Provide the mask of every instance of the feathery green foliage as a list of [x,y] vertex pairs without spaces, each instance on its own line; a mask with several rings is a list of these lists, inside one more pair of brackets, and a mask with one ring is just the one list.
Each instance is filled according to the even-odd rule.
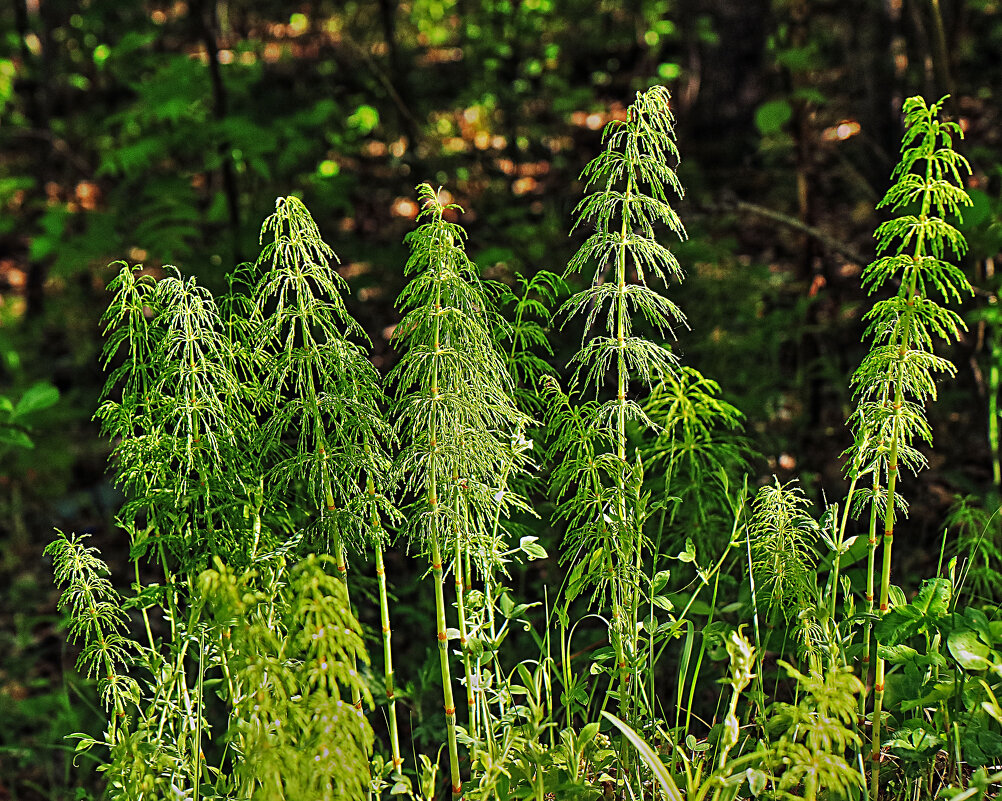
[[385,488],[391,432],[381,413],[384,402],[377,373],[363,350],[349,337],[365,341],[365,335],[343,306],[344,281],[331,266],[336,256],[323,240],[308,211],[296,197],[276,200],[276,211],[262,225],[262,250],[256,265],[256,282],[252,294],[255,313],[251,331],[257,382],[262,392],[257,404],[270,412],[268,424],[262,428],[261,451],[278,457],[267,479],[276,491],[305,476],[310,497],[321,515],[310,537],[338,559],[339,570],[345,566],[340,549],[347,539],[357,550],[371,535],[369,497],[363,490],[370,479],[377,488]]
[[[647,284],[649,280],[682,279],[681,268],[671,252],[657,241],[657,228],[663,226],[684,237],[684,226],[669,204],[669,194],[683,194],[672,163],[678,161],[668,91],[657,86],[640,95],[628,109],[626,121],[612,120],[603,132],[604,151],[587,165],[582,174],[587,194],[576,209],[575,228],[590,223],[596,228],[568,264],[568,273],[594,269],[592,286],[572,296],[561,309],[565,313],[586,315],[582,349],[574,358],[576,383],[600,388],[611,371],[618,382],[616,396],[598,407],[597,421],[615,426],[620,450],[625,450],[625,420],[646,418],[639,403],[628,396],[631,378],[649,385],[674,372],[675,359],[668,349],[633,333],[637,315],[663,334],[685,319],[678,307]],[[605,335],[593,330],[604,326]]]
[[854,798],[863,788],[863,778],[847,757],[862,742],[855,730],[857,698],[864,690],[862,682],[848,670],[837,667],[826,671],[823,676],[815,671],[803,673],[787,663],[781,662],[789,676],[796,681],[803,696],[797,704],[778,703],[773,710],[773,733],[782,731],[773,756],[769,761],[776,776],[775,787],[781,797],[801,798],[811,801],[819,797],[833,798]]
[[996,567],[1002,562],[1002,537],[998,509],[992,515],[972,496],[958,496],[950,508],[946,521],[947,529],[955,533],[956,539],[951,550],[961,567],[961,582],[966,593],[973,601],[980,603],[997,600],[1002,596],[1002,577]]
[[254,571],[238,576],[220,561],[199,577],[200,590],[209,602],[213,621],[209,630],[218,650],[232,709],[226,737],[233,750],[235,787],[239,797],[282,801],[296,798],[365,799],[368,791],[368,761],[374,735],[361,711],[341,696],[360,694],[371,706],[372,698],[355,665],[368,662],[358,623],[350,612],[345,584],[326,570],[324,560],[311,556],[288,571],[280,560],[259,576]]
[[773,484],[763,486],[755,496],[748,536],[751,544],[752,566],[761,603],[767,610],[767,619],[774,619],[779,612],[787,620],[813,601],[817,591],[814,581],[815,543],[818,536],[818,524],[807,511],[808,501],[800,488],[790,483],[783,485],[776,480]]
[[[142,273],[142,268],[124,265],[109,287],[115,294],[105,318],[105,365],[121,360],[105,387],[106,399],[97,412],[106,435],[117,440],[112,454],[116,465],[116,481],[130,499],[122,511],[123,522],[148,532],[133,544],[134,558],[141,557],[151,543],[148,535],[154,531],[183,569],[204,567],[211,554],[243,554],[242,524],[232,527],[232,518],[217,513],[232,497],[247,497],[248,474],[245,468],[249,419],[236,374],[234,357],[212,295],[191,278],[182,279],[176,270],[156,283]],[[120,383],[121,400],[114,400],[115,383]]]
[[394,387],[396,427],[403,446],[393,473],[403,492],[416,499],[407,516],[411,542],[424,551],[436,537],[449,553],[458,537],[479,570],[488,575],[500,567],[501,543],[486,538],[497,502],[506,507],[516,500],[509,492],[499,495],[498,479],[510,459],[512,435],[528,426],[529,418],[515,407],[511,397],[513,384],[493,333],[507,327],[494,308],[495,289],[481,280],[462,248],[465,231],[445,218],[445,213],[459,210],[455,205],[443,205],[427,183],[418,188],[422,206],[419,228],[406,237],[412,251],[405,271],[415,277],[400,295],[399,306],[405,313],[393,337],[403,353],[388,379]]
[[[637,96],[623,120],[610,121],[603,134],[604,151],[583,170],[586,196],[577,206],[575,227],[591,223],[595,229],[568,264],[568,273],[594,269],[591,286],[573,295],[561,308],[564,313],[585,315],[582,349],[573,357],[575,387],[591,386],[599,395],[598,402],[575,412],[557,393],[555,402],[566,410],[551,413],[550,424],[570,423],[563,432],[556,431],[552,453],[569,452],[577,459],[554,473],[553,486],[561,503],[558,514],[570,522],[565,539],[565,557],[573,561],[571,591],[582,581],[601,596],[608,590],[612,608],[611,637],[615,649],[622,715],[631,723],[628,683],[639,656],[636,623],[641,603],[642,574],[648,545],[643,528],[648,512],[641,491],[643,465],[627,462],[627,422],[636,420],[651,425],[640,402],[633,396],[631,381],[649,386],[676,374],[676,358],[666,347],[646,339],[634,329],[642,321],[662,335],[684,320],[681,310],[647,283],[681,278],[681,270],[673,254],[655,238],[662,227],[684,236],[684,227],[669,204],[669,194],[683,194],[674,169],[678,158],[667,89],[657,86]],[[602,400],[602,389],[608,377],[615,382],[614,398]],[[594,429],[602,433],[580,436],[583,430]],[[598,439],[608,439],[610,454]]]
[[85,544],[87,536],[57,532],[59,536],[45,548],[45,553],[53,558],[55,582],[64,587],[58,609],[67,611],[70,617],[69,642],[83,641],[83,647],[76,665],[91,678],[98,677],[99,690],[106,707],[114,711],[109,738],[115,740],[114,729],[119,719],[138,697],[138,685],[128,674],[129,663],[136,650],[136,643],[126,636],[128,617],[121,605],[121,598],[108,579],[109,570],[96,549]]
[[517,291],[507,293],[506,300],[512,304],[512,322],[508,332],[511,342],[506,361],[513,380],[515,397],[523,411],[533,415],[539,414],[543,409],[539,386],[544,377],[552,377],[555,371],[544,359],[541,354],[552,356],[553,350],[548,338],[545,326],[550,320],[550,311],[559,296],[567,291],[567,285],[560,276],[545,270],[541,270],[528,279],[520,275],[515,276]]
[[[897,179],[878,206],[907,212],[882,224],[876,231],[879,252],[896,251],[872,262],[863,273],[863,284],[872,294],[892,282],[897,286],[894,296],[877,302],[866,316],[872,346],[853,378],[859,406],[852,420],[856,435],[856,449],[865,452],[862,461],[884,473],[892,492],[900,463],[916,471],[924,460],[914,445],[916,437],[931,442],[931,433],[924,415],[924,402],[936,398],[935,373],[953,375],[956,367],[932,351],[935,339],[956,340],[965,326],[958,314],[941,306],[930,294],[937,294],[947,303],[973,293],[964,273],[947,258],[961,255],[967,249],[961,233],[941,217],[945,214],[960,216],[962,206],[971,204],[961,185],[962,174],[971,171],[965,159],[953,149],[953,140],[963,135],[956,123],[938,120],[943,101],[929,107],[919,98],[910,98],[905,105],[906,132],[902,146],[902,157],[891,176]],[[893,520],[894,504],[886,507],[887,520]]]
[[744,417],[737,408],[722,399],[720,385],[690,367],[681,364],[674,375],[668,376],[653,389],[644,406],[644,412],[657,428],[657,437],[642,446],[643,460],[647,470],[659,479],[665,496],[671,495],[678,499],[670,504],[670,512],[660,516],[658,538],[667,537],[666,527],[674,528],[679,534],[669,541],[669,547],[683,547],[685,533],[695,529],[709,533],[703,538],[708,550],[716,551],[725,545],[720,535],[716,543],[711,540],[712,533],[726,534],[731,511],[728,497],[737,478],[749,466],[750,450],[746,441],[739,433]]
[[[339,301],[343,283],[330,267],[332,256],[304,206],[295,198],[280,198],[261,235],[270,237],[254,270],[239,272],[224,306],[231,316],[224,321],[211,294],[175,270],[158,281],[125,264],[110,287],[115,294],[106,317],[106,364],[115,364],[99,414],[106,433],[116,438],[117,481],[129,497],[121,518],[132,539],[131,555],[138,582],[148,557],[159,563],[166,585],[151,584],[125,603],[141,609],[148,642],[126,666],[101,666],[110,688],[128,687],[128,697],[115,695],[115,722],[135,713],[135,724],[108,729],[107,786],[126,799],[188,787],[197,795],[211,775],[219,792],[246,797],[364,797],[373,734],[361,714],[364,701],[372,699],[355,663],[368,661],[348,605],[345,584],[310,559],[289,571],[275,566],[275,548],[286,555],[305,542],[318,540],[335,553],[338,575],[346,574],[342,537],[354,530],[358,542],[384,540],[379,519],[395,515],[384,497],[392,431],[381,417],[379,379],[360,348],[345,337],[361,332]],[[245,573],[229,597],[241,615],[225,625],[204,620],[205,603],[229,574],[220,556]],[[120,658],[122,614],[107,620],[107,629],[85,627],[85,656],[110,648],[104,659]],[[204,692],[206,679],[225,682],[219,696],[228,719],[226,746],[213,745],[209,709],[217,704]],[[92,552],[65,538],[52,545],[61,576],[66,555]],[[168,637],[155,636],[149,611],[160,607],[169,624]],[[289,522],[284,508],[314,536],[287,539]],[[212,557],[216,560],[216,582],[197,578]],[[91,578],[92,593],[107,594],[110,584]],[[122,610],[104,597],[97,609]],[[263,715],[265,694],[277,707]],[[332,526],[335,504],[346,510]],[[138,669],[149,677],[139,683],[132,675]]]
[[504,569],[502,555],[506,550],[495,521],[498,507],[525,506],[506,486],[514,458],[516,470],[526,454],[512,445],[530,421],[512,400],[513,383],[493,333],[505,328],[494,306],[494,289],[482,282],[463,249],[464,230],[444,217],[459,210],[455,205],[444,205],[428,183],[418,187],[422,208],[417,229],[406,237],[412,251],[405,272],[414,276],[397,301],[404,314],[394,336],[404,353],[389,377],[395,387],[397,432],[403,445],[393,471],[402,492],[414,499],[407,509],[409,539],[413,546],[429,557],[434,575],[438,642],[449,742],[450,771],[454,798],[462,795],[444,593],[445,558],[449,557],[456,580],[460,638],[470,702],[473,683],[464,612],[466,559],[489,586]]
[[[873,473],[875,485],[883,483],[888,497],[896,500],[901,467],[916,471],[924,465],[924,458],[915,446],[917,438],[931,444],[931,430],[925,416],[925,403],[936,398],[935,374],[955,375],[955,366],[932,350],[936,340],[955,341],[965,326],[958,314],[940,305],[935,296],[944,302],[957,301],[973,292],[962,270],[951,261],[967,250],[963,236],[944,216],[960,218],[963,207],[971,204],[961,182],[971,168],[953,145],[963,134],[957,123],[939,119],[944,100],[929,106],[917,96],[904,103],[905,127],[901,159],[891,175],[896,180],[879,205],[901,214],[877,227],[877,250],[884,254],[865,269],[862,283],[872,293],[896,282],[896,292],[889,298],[878,301],[867,315],[872,346],[853,378],[858,406],[852,421],[855,436],[853,466],[863,465]],[[883,503],[883,546],[879,612],[884,615],[889,609],[891,560],[897,502]],[[878,647],[874,696],[871,793],[879,798],[880,725],[886,668]]]
[[[404,763],[395,708],[387,561],[393,531],[430,566],[452,798],[463,797],[462,749],[467,750],[470,799],[652,797],[658,791],[692,800],[855,798],[862,784],[863,750],[870,747],[872,794],[882,793],[878,766],[885,747],[914,761],[931,758],[924,740],[952,747],[947,763],[960,783],[962,761],[987,766],[1000,754],[996,632],[981,610],[958,611],[955,564],[908,602],[889,582],[894,521],[907,507],[897,484],[901,468],[920,469],[931,434],[924,407],[953,366],[933,346],[959,337],[961,318],[941,305],[971,292],[954,259],[965,247],[951,221],[968,201],[960,183],[968,165],[952,148],[960,130],[916,97],[906,102],[904,152],[883,205],[901,213],[876,232],[881,255],[863,274],[866,288],[883,296],[866,317],[872,348],[855,375],[854,445],[848,450],[849,497],[817,518],[796,482],[762,485],[746,513],[748,449],[739,432],[741,417],[714,382],[680,363],[663,340],[683,313],[651,285],[681,278],[680,265],[656,237],[663,228],[685,236],[668,196],[681,194],[668,92],[655,86],[605,129],[603,151],[583,172],[586,193],[574,225],[595,227],[568,266],[568,273],[592,270],[591,284],[562,304],[562,313],[584,317],[582,347],[571,363],[570,394],[560,389],[544,327],[564,282],[545,270],[509,289],[482,280],[466,253],[457,208],[423,183],[394,339],[400,353],[385,396],[360,327],[347,313],[335,254],[300,200],[280,197],[262,228],[260,258],[235,270],[223,302],[172,268],[158,281],[140,267],[121,266],[104,320],[109,378],[98,415],[113,447],[136,593],[123,599],[110,584],[107,567],[83,537],[62,535],[49,546],[82,672],[95,679],[111,718],[102,740],[78,735],[106,775],[109,798],[269,799],[403,797],[433,801],[439,760],[418,753],[416,783]],[[380,753],[366,715],[375,681],[348,592],[348,565],[374,555],[388,710],[389,760]],[[564,586],[543,631],[505,580],[515,558],[543,559],[546,523],[563,525]],[[553,505],[549,521],[529,525],[533,439],[542,439]],[[990,522],[961,509],[954,517],[981,562],[965,576],[974,592],[995,592],[980,572],[992,550],[977,539]],[[878,639],[872,712],[848,661],[866,659]],[[863,559],[848,520],[869,510],[866,590],[850,560]],[[539,658],[509,660],[519,621],[536,640]],[[696,704],[711,677],[727,688],[704,722]],[[678,541],[683,583],[667,569],[661,545]],[[874,603],[879,525],[884,524],[879,620]],[[897,694],[884,703],[885,662],[900,667]],[[453,693],[457,668],[465,688],[467,719],[462,721]],[[576,636],[598,626],[604,638],[582,650]],[[727,571],[746,563],[749,595]],[[696,554],[721,549],[714,567],[699,568]],[[881,739],[889,710],[900,727],[891,741]],[[599,727],[611,723],[623,734],[616,748]],[[756,645],[745,635],[750,596]],[[776,653],[784,673],[775,677],[765,653]],[[513,303],[511,325],[495,307]],[[663,698],[676,702],[673,729]]]

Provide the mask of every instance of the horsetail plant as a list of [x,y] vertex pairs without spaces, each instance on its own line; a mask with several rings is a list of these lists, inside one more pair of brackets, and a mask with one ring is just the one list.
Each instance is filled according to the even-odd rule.
[[[347,588],[347,547],[358,550],[368,544],[377,552],[377,573],[382,570],[383,529],[379,524],[382,495],[375,488],[384,488],[389,467],[388,446],[393,434],[382,416],[383,396],[375,368],[351,337],[365,341],[364,332],[344,307],[345,282],[331,266],[337,257],[324,240],[305,206],[295,196],[277,199],[274,213],[262,225],[261,238],[264,246],[256,264],[258,275],[253,294],[254,313],[253,339],[258,343],[254,361],[263,395],[259,402],[271,416],[262,430],[262,452],[278,452],[278,461],[269,474],[281,490],[298,477],[305,476],[311,501],[320,514],[312,528],[312,544],[333,555],[340,575]],[[384,662],[392,732],[396,735],[395,708],[392,692],[392,663],[387,636]],[[389,611],[381,593],[381,617],[384,629],[389,629]],[[399,745],[394,741],[394,768],[400,768]],[[362,699],[355,686],[353,701],[360,710]]]
[[[595,459],[578,466],[592,476],[573,492],[584,509],[590,507],[598,514],[590,520],[577,519],[566,535],[566,553],[579,560],[582,554],[597,571],[586,571],[603,594],[607,587],[612,609],[610,639],[615,649],[621,714],[631,723],[629,681],[638,663],[636,624],[645,551],[639,478],[642,468],[627,461],[627,426],[630,421],[651,425],[639,402],[631,396],[631,380],[650,386],[676,373],[676,359],[669,349],[634,333],[636,315],[662,334],[685,320],[677,306],[649,286],[648,279],[681,279],[681,269],[673,254],[656,240],[656,227],[665,226],[684,238],[684,226],[669,204],[668,193],[683,194],[672,163],[678,161],[668,91],[658,85],[637,96],[623,120],[612,120],[603,133],[605,148],[582,172],[588,194],[577,207],[575,228],[590,223],[596,228],[569,263],[568,273],[594,269],[592,285],[566,301],[561,311],[586,316],[581,351],[573,358],[575,386],[580,390],[590,384],[598,394],[610,373],[614,384],[615,397],[589,408],[595,426],[605,431],[612,445],[613,461],[604,460],[606,477],[597,475]],[[597,488],[612,476],[612,486]]]
[[256,581],[256,570],[237,574],[217,558],[214,568],[203,572],[198,579],[200,592],[208,600],[227,694],[232,707],[227,738],[234,751],[234,787],[237,797],[282,801],[299,798],[364,800],[368,793],[369,759],[374,735],[360,708],[340,699],[345,689],[371,704],[372,700],[356,665],[368,661],[358,624],[350,610],[345,582],[324,568],[332,557],[310,555],[289,570],[283,557],[275,555],[261,561],[258,568],[267,580]]
[[[954,140],[963,136],[957,123],[939,119],[945,98],[930,106],[920,97],[909,98],[904,104],[905,127],[901,158],[891,175],[896,180],[879,205],[903,214],[880,225],[876,232],[878,253],[884,254],[864,269],[862,282],[871,294],[890,284],[897,291],[889,298],[878,301],[867,315],[873,345],[853,377],[859,407],[854,415],[855,449],[867,452],[862,462],[871,464],[877,482],[883,475],[887,500],[882,503],[883,543],[878,614],[885,615],[889,609],[891,562],[900,469],[906,466],[915,473],[925,462],[915,447],[916,438],[931,443],[931,430],[925,416],[925,403],[936,396],[935,374],[955,375],[955,365],[932,352],[935,340],[955,341],[965,327],[961,317],[932,298],[937,294],[944,302],[959,301],[973,290],[961,269],[949,260],[966,252],[964,236],[944,217],[961,218],[961,208],[971,203],[963,187],[963,174],[971,171],[966,159],[954,150]],[[875,668],[871,759],[871,798],[880,798],[879,769],[885,674],[885,664],[878,645]],[[873,559],[867,587],[873,587]]]
[[[895,520],[906,508],[898,485],[900,469],[923,467],[918,440],[930,440],[924,405],[936,395],[935,376],[955,370],[932,346],[958,338],[962,320],[940,305],[972,291],[953,260],[966,246],[947,219],[969,202],[960,184],[968,163],[952,149],[960,129],[918,98],[907,100],[901,163],[882,205],[901,215],[877,228],[879,257],[862,277],[869,292],[892,290],[866,317],[872,349],[855,375],[848,499],[815,522],[804,493],[793,483],[761,487],[745,515],[749,479],[733,494],[748,450],[734,432],[741,420],[713,382],[679,364],[669,347],[644,339],[646,329],[663,335],[685,321],[680,310],[651,286],[682,278],[679,264],[655,236],[661,227],[685,236],[668,196],[681,194],[668,91],[657,86],[643,93],[603,134],[604,151],[582,172],[587,197],[577,206],[575,227],[594,225],[567,272],[593,271],[590,285],[562,305],[563,314],[585,318],[581,350],[572,360],[571,392],[565,394],[540,354],[550,355],[543,327],[563,281],[543,271],[511,291],[480,279],[451,206],[426,183],[417,188],[421,205],[393,340],[401,354],[384,390],[365,352],[366,337],[347,311],[335,255],[301,201],[281,197],[262,228],[259,260],[236,270],[222,306],[194,280],[123,265],[110,285],[114,297],[104,320],[109,380],[98,416],[113,444],[117,483],[128,497],[119,518],[128,535],[137,591],[124,599],[111,587],[106,566],[83,536],[61,534],[49,547],[83,672],[96,679],[110,719],[101,741],[82,736],[77,750],[107,748],[102,764],[110,798],[361,799],[381,794],[434,799],[438,759],[418,754],[418,789],[404,776],[395,705],[385,532],[401,529],[411,548],[430,563],[438,655],[452,797],[464,794],[459,748],[470,747],[468,798],[652,796],[654,776],[670,798],[683,795],[645,736],[668,745],[684,771],[686,798],[719,801],[762,793],[792,798],[851,797],[862,777],[844,755],[863,746],[862,727],[851,729],[861,687],[846,666],[860,619],[865,652],[878,643],[872,722],[871,800],[879,801],[885,666],[895,612],[871,629],[866,618],[886,614],[899,592],[889,584]],[[532,529],[514,546],[515,516],[533,513],[525,499],[537,411],[550,434],[545,454],[569,571],[558,606],[559,662],[551,658],[551,631],[536,637],[540,658],[510,666],[499,652],[528,604],[514,604],[504,583],[512,555],[546,556]],[[373,753],[368,658],[348,593],[348,560],[373,548],[392,763]],[[687,526],[681,562],[693,562],[729,509],[730,543],[711,570],[697,569],[684,609],[674,612],[659,537]],[[779,662],[800,693],[792,704],[767,704],[765,655],[777,644],[758,633],[759,610],[798,629],[803,669]],[[705,741],[690,732],[697,682],[715,642],[731,656],[730,690]],[[857,616],[842,556],[849,553],[848,518],[869,512],[867,607]],[[734,544],[746,544],[756,640],[747,641],[721,572]],[[681,633],[674,732],[657,714],[656,660]],[[570,644],[579,625],[600,614],[604,629],[590,672],[608,674],[589,687]],[[713,586],[702,634],[688,619],[701,588]],[[618,753],[599,729],[599,711],[625,735]],[[834,551],[826,586],[818,584],[820,542]],[[456,666],[465,686],[468,721],[457,721]],[[570,623],[571,602],[590,593],[587,615]],[[494,306],[514,298],[514,326],[506,324]],[[744,714],[755,715],[759,737],[743,737]],[[164,584],[143,581],[143,570],[164,574]],[[645,465],[660,485],[644,483]],[[840,591],[846,615],[835,615]]]
[[[193,580],[213,555],[226,554],[237,562],[246,561],[247,521],[228,512],[236,499],[245,499],[248,476],[246,449],[250,423],[234,368],[233,353],[223,331],[215,300],[191,278],[183,279],[175,269],[156,283],[136,268],[124,264],[110,287],[115,294],[105,318],[105,361],[121,360],[104,391],[108,397],[97,412],[106,434],[115,438],[116,481],[128,496],[119,518],[130,537],[130,554],[140,595],[126,602],[141,611],[148,643],[134,662],[150,674],[134,698],[138,720],[129,735],[109,744],[108,785],[126,795],[173,785],[198,787],[203,780],[202,750],[208,733],[201,687],[190,687],[188,669],[193,659],[201,677],[212,659],[199,645],[204,631],[200,619],[202,605]],[[165,578],[165,584],[143,586],[140,563],[151,550]],[[159,644],[154,636],[149,608],[163,607],[169,627],[169,641]],[[113,400],[116,380],[121,382],[121,400]]]
[[[766,622],[774,626],[780,613],[788,620],[799,610],[809,606],[817,592],[814,575],[815,567],[815,542],[818,536],[818,524],[807,512],[808,501],[800,488],[793,484],[782,485],[777,481],[760,489],[754,499],[748,537],[751,551],[752,570],[757,591],[756,602],[761,602],[766,610]],[[769,643],[763,642],[758,645],[764,650]]]
[[312,503],[319,513],[314,545],[331,553],[341,575],[347,578],[346,548],[360,549],[370,524],[366,487],[370,478],[378,488],[385,484],[391,429],[382,417],[383,397],[377,372],[361,347],[350,338],[367,341],[364,332],[344,307],[345,282],[331,266],[337,256],[323,240],[306,207],[295,196],[276,200],[276,211],[262,225],[262,241],[268,237],[257,263],[258,279],[253,294],[256,317],[257,362],[264,403],[271,415],[261,434],[264,451],[277,451],[279,458],[270,476],[284,490],[296,477],[305,476]]
[[84,645],[77,662],[78,669],[82,667],[90,678],[99,677],[98,687],[106,708],[112,712],[107,733],[108,745],[114,745],[119,739],[119,728],[129,729],[126,712],[139,696],[139,684],[127,673],[131,655],[137,650],[135,642],[125,636],[128,616],[121,606],[121,598],[107,577],[110,571],[96,549],[85,544],[87,536],[58,532],[58,537],[46,547],[45,553],[53,558],[56,583],[65,587],[59,601],[59,610],[69,610],[70,617],[69,642],[83,641]]
[[[466,666],[470,666],[462,614],[464,558],[467,554],[485,582],[504,569],[497,531],[491,525],[498,504],[508,509],[518,498],[498,485],[512,456],[511,435],[524,429],[530,420],[512,401],[512,382],[493,333],[504,326],[494,307],[491,289],[479,279],[476,268],[463,251],[464,230],[444,217],[459,210],[457,206],[443,204],[429,184],[418,186],[421,208],[418,228],[406,237],[411,250],[405,273],[415,276],[398,298],[398,305],[405,313],[393,336],[403,354],[389,377],[394,387],[396,425],[402,448],[394,468],[400,491],[413,500],[407,510],[409,542],[429,558],[433,574],[439,655],[447,729],[451,785],[454,799],[462,796],[445,597],[446,558],[452,558],[451,569],[457,577],[461,645]],[[467,688],[474,686],[474,676],[466,669]]]
[[[156,283],[138,267],[123,265],[109,287],[115,294],[105,318],[105,364],[122,359],[105,386],[106,399],[97,412],[105,434],[116,441],[113,452],[117,483],[129,498],[121,513],[124,524],[135,533],[132,558],[141,558],[150,547],[156,548],[170,585],[175,568],[181,574],[205,567],[211,554],[244,555],[242,523],[221,512],[233,497],[246,496],[249,420],[236,374],[232,347],[223,334],[219,310],[211,294],[192,278],[182,278],[175,268]],[[116,383],[120,382],[120,400],[113,399]]]

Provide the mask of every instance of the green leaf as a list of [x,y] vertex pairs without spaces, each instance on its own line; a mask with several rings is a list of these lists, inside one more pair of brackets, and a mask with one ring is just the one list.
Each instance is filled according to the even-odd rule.
[[993,634],[990,623],[982,610],[972,607],[967,607],[964,611],[964,620],[978,635],[985,644],[991,644],[997,642],[997,638]]
[[709,603],[701,600],[692,600],[690,605],[690,594],[674,593],[669,596],[677,609],[687,609],[689,615],[695,615],[706,616],[711,614],[713,610]]
[[34,443],[24,432],[17,428],[6,426],[0,426],[0,445],[10,445],[30,449],[34,448]]
[[764,103],[755,111],[755,124],[761,135],[769,135],[779,132],[792,117],[792,107],[786,100],[777,100]]
[[48,382],[38,382],[27,389],[17,403],[12,412],[11,419],[17,419],[33,412],[48,408],[58,402],[60,394],[57,388]]
[[762,771],[750,768],[745,771],[745,775],[748,782],[749,790],[753,796],[757,797],[764,791],[767,781],[767,775]]
[[983,670],[988,668],[991,664],[989,657],[990,649],[978,637],[975,631],[968,629],[958,629],[950,632],[947,639],[947,644],[951,654],[962,667],[967,670]]
[[655,596],[652,600],[653,604],[662,610],[670,612],[674,610],[674,605],[670,599],[664,596]]
[[952,583],[946,578],[937,578],[925,581],[912,605],[930,617],[937,618],[947,615],[952,594]]
[[536,542],[537,537],[529,535],[521,538],[519,548],[528,556],[530,560],[541,559],[545,559],[548,555],[545,549]]
[[570,706],[573,702],[583,707],[587,705],[588,699],[588,693],[583,685],[578,684],[568,691],[562,692],[560,696],[560,703],[564,706]]
[[532,605],[524,603],[515,605],[507,612],[505,616],[510,619],[517,618],[525,612]]
[[691,538],[687,538],[685,549],[676,555],[676,559],[684,563],[690,563],[695,561],[695,547]]
[[878,644],[878,656],[889,662],[897,664],[910,661],[918,657],[918,651],[915,649],[903,644],[895,645],[888,645]]
[[596,721],[586,724],[582,729],[578,739],[579,746],[582,746],[592,741],[599,732],[600,724]]
[[651,591],[654,596],[660,593],[668,583],[670,576],[670,571],[666,570],[656,572],[652,582]]
[[146,609],[158,606],[166,606],[167,588],[157,583],[152,583],[142,588],[135,596],[124,599],[122,603],[122,609],[128,609],[132,608],[141,609]]
[[888,590],[889,601],[891,608],[902,607],[907,606],[907,599],[902,589],[896,585],[891,585]]

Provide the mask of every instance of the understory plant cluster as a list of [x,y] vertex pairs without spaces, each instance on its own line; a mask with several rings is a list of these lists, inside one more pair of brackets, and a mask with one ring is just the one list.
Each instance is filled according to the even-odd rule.
[[[98,416],[113,447],[113,470],[126,499],[118,520],[129,541],[131,588],[122,591],[85,535],[60,533],[49,547],[81,670],[94,680],[108,718],[102,736],[77,735],[78,761],[99,766],[110,799],[602,799],[968,798],[991,792],[1002,757],[1002,627],[991,598],[971,592],[965,558],[942,559],[939,572],[917,587],[897,587],[891,570],[894,536],[906,514],[910,475],[924,468],[932,435],[925,409],[956,369],[937,346],[957,339],[965,324],[950,306],[972,293],[959,261],[967,163],[955,148],[962,131],[919,97],[905,101],[902,151],[876,234],[879,255],[861,277],[875,301],[866,316],[869,351],[854,377],[846,496],[816,510],[796,482],[754,481],[740,412],[666,343],[686,318],[666,293],[684,274],[668,244],[686,232],[671,203],[682,195],[668,91],[655,85],[605,128],[602,152],[586,168],[572,229],[583,241],[562,278],[545,270],[505,285],[484,280],[468,255],[459,209],[423,183],[393,341],[400,359],[385,376],[368,359],[366,335],[346,311],[336,257],[300,200],[283,196],[261,228],[261,256],[229,274],[229,291],[218,299],[176,269],[157,279],[139,266],[120,265],[105,318],[107,381]],[[441,712],[422,737],[398,695],[393,564],[414,559],[434,615],[423,630],[407,629],[407,652],[431,652]],[[548,335],[554,328],[581,338],[570,365],[554,365]],[[514,570],[546,570],[540,596],[520,597]],[[559,531],[559,546],[548,554],[540,534]]]

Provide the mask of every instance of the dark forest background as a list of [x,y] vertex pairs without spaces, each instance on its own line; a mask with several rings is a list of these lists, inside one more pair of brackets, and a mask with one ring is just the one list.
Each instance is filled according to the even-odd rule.
[[[370,334],[376,365],[385,370],[395,360],[388,339],[407,252],[401,241],[417,216],[415,185],[424,180],[443,186],[464,209],[470,254],[488,277],[508,283],[543,268],[561,273],[578,240],[567,236],[582,168],[599,150],[601,129],[651,83],[665,83],[673,93],[686,199],[678,206],[690,239],[674,248],[688,279],[670,292],[691,323],[677,334],[685,361],[721,383],[726,398],[744,411],[760,480],[797,477],[816,500],[842,497],[840,454],[849,444],[850,376],[863,354],[861,269],[874,255],[872,236],[901,135],[900,106],[907,95],[953,96],[947,107],[968,134],[961,149],[972,163],[965,266],[978,292],[962,311],[970,329],[950,356],[960,369],[931,414],[937,445],[930,467],[911,488],[912,509],[901,536],[899,576],[935,569],[941,534],[956,496],[998,497],[999,467],[988,436],[1002,355],[994,262],[1002,241],[1000,113],[993,94],[1002,87],[1002,8],[997,0],[371,0],[359,2],[15,0],[0,5],[0,799],[67,799],[96,781],[85,758],[75,768],[63,734],[96,726],[94,694],[72,670],[48,565],[40,557],[55,528],[90,532],[113,567],[124,565],[125,540],[114,531],[117,495],[105,474],[108,447],[91,418],[104,380],[99,323],[115,259],[144,264],[153,273],[172,263],[220,291],[230,267],[257,254],[257,230],[279,195],[300,194],[341,259],[340,270],[351,286],[350,309]],[[558,366],[579,343],[571,327],[553,332]]]

